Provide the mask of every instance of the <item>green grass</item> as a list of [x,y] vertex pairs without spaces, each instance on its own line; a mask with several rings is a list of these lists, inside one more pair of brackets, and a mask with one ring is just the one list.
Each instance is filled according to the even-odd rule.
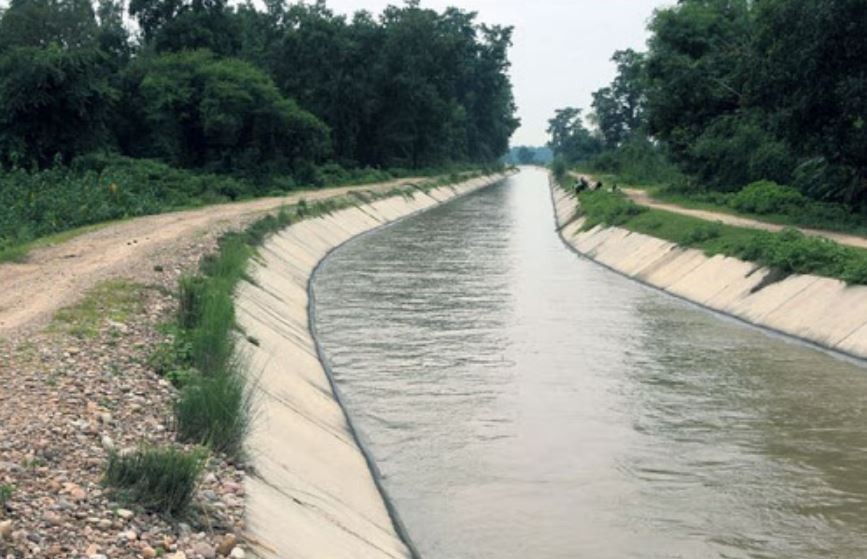
[[606,185],[617,184],[621,187],[638,189],[646,191],[648,195],[660,201],[675,204],[685,208],[716,212],[784,226],[820,229],[862,236],[867,236],[867,216],[850,212],[843,205],[816,201],[802,196],[769,203],[763,207],[761,198],[752,193],[750,188],[768,183],[763,181],[748,186],[738,192],[722,192],[698,190],[689,191],[652,181],[641,183],[627,181],[621,176],[609,174],[596,174],[587,172]]
[[852,284],[867,284],[867,250],[844,246],[821,237],[807,236],[795,229],[790,228],[778,233],[732,226],[656,209],[649,209],[638,206],[619,193],[597,191],[583,193],[579,196],[581,204],[580,211],[586,219],[585,229],[601,224],[618,226],[673,242],[679,245],[699,249],[710,255],[721,254],[760,264],[775,269],[783,274],[811,274],[839,279]]
[[188,509],[197,488],[208,454],[202,449],[187,451],[171,446],[161,448],[143,447],[129,454],[110,453],[103,480],[103,484],[114,491],[121,500],[136,504],[151,512],[173,516],[181,515]]
[[0,484],[0,518],[4,514],[6,505],[11,499],[14,492],[13,486],[9,484]]
[[236,458],[243,456],[243,442],[248,431],[251,403],[244,376],[239,364],[228,364],[224,370],[196,377],[192,382],[188,382],[183,388],[174,408],[178,439],[182,441],[206,445],[214,450]]
[[145,287],[139,284],[121,280],[114,280],[101,283],[91,290],[81,302],[75,305],[61,309],[55,314],[51,327],[52,331],[61,331],[82,338],[92,338],[96,336],[104,323],[109,320],[122,323],[127,321],[130,317],[141,311],[143,304],[143,294]]

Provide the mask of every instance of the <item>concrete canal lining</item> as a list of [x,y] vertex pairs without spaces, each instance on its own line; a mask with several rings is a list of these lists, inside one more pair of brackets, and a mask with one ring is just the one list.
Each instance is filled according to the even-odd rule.
[[254,394],[254,420],[247,444],[254,473],[246,480],[247,504],[247,535],[257,555],[264,558],[400,558],[414,555],[397,517],[390,508],[370,462],[361,447],[318,354],[318,349],[310,328],[308,286],[313,272],[330,251],[356,236],[502,180],[508,175],[497,174],[443,187],[409,197],[397,196],[300,222],[269,238],[250,271],[253,282],[243,282],[236,294],[236,311],[241,330],[257,343],[245,344],[244,358],[248,363]]
[[839,280],[819,276],[794,274],[775,282],[773,271],[756,264],[721,255],[707,256],[701,251],[682,247],[670,242],[621,228],[598,226],[585,231],[583,218],[576,216],[577,201],[573,195],[550,181],[559,232],[565,243],[581,254],[619,273],[704,307],[761,327],[837,352],[861,359],[867,359],[867,286],[853,286]]

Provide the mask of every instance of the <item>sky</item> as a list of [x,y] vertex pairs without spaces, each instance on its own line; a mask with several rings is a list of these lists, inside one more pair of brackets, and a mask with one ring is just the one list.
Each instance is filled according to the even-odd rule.
[[[646,25],[655,8],[673,5],[675,0],[422,0],[422,6],[438,10],[453,5],[466,10],[478,12],[480,21],[491,24],[512,25],[515,29],[510,57],[512,64],[511,73],[521,126],[512,137],[512,145],[544,145],[547,141],[547,122],[558,108],[573,106],[589,111],[593,92],[609,83],[615,75],[615,65],[609,60],[614,51],[629,48],[643,50],[648,36]],[[329,7],[336,12],[349,14],[362,9],[378,14],[389,4],[400,3],[400,0],[328,0]]]

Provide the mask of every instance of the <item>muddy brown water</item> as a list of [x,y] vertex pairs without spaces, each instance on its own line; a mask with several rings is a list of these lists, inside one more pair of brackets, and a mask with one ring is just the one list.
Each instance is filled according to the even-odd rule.
[[557,236],[545,174],[526,170],[500,184],[350,242],[328,257],[314,280],[317,334],[353,421],[381,470],[385,487],[422,556],[427,559],[486,558],[867,558],[867,370],[860,365],[702,310],[610,272],[568,250]]

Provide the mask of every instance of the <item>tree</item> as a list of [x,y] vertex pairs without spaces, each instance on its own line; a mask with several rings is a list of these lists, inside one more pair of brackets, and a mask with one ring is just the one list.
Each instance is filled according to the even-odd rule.
[[54,45],[46,47],[14,47],[0,55],[0,159],[6,165],[29,166],[46,166],[58,159],[66,163],[74,156],[95,148],[107,141],[107,122],[117,93],[109,83],[104,67],[105,57],[99,51],[91,49],[76,49],[70,52]]
[[581,109],[570,107],[557,110],[555,116],[549,120],[548,132],[551,138],[548,144],[553,151],[556,157],[562,158],[571,163],[585,161],[598,154],[602,148],[601,142],[598,138],[594,137],[584,124]]
[[644,70],[644,55],[630,49],[622,51],[617,51],[612,58],[618,69],[617,75],[610,86],[593,92],[593,117],[607,148],[616,148],[631,136],[644,128],[646,89]]
[[525,146],[521,146],[518,151],[518,162],[522,165],[529,165],[535,163],[535,152],[531,149]]
[[811,158],[809,164],[815,166],[815,157],[820,157],[822,172],[813,174],[799,185],[806,192],[816,197],[867,206],[867,73],[867,4],[859,0],[818,1],[768,0],[757,4],[755,22],[755,58],[761,62],[751,76],[750,87],[751,103],[768,115],[775,131],[800,153]]
[[125,148],[136,155],[158,157],[176,165],[228,172],[246,171],[253,174],[290,171],[306,164],[320,162],[329,154],[328,128],[314,116],[283,97],[268,76],[248,63],[235,59],[221,59],[208,51],[201,50],[167,54],[139,61],[125,105],[138,108],[136,120],[125,143]]

